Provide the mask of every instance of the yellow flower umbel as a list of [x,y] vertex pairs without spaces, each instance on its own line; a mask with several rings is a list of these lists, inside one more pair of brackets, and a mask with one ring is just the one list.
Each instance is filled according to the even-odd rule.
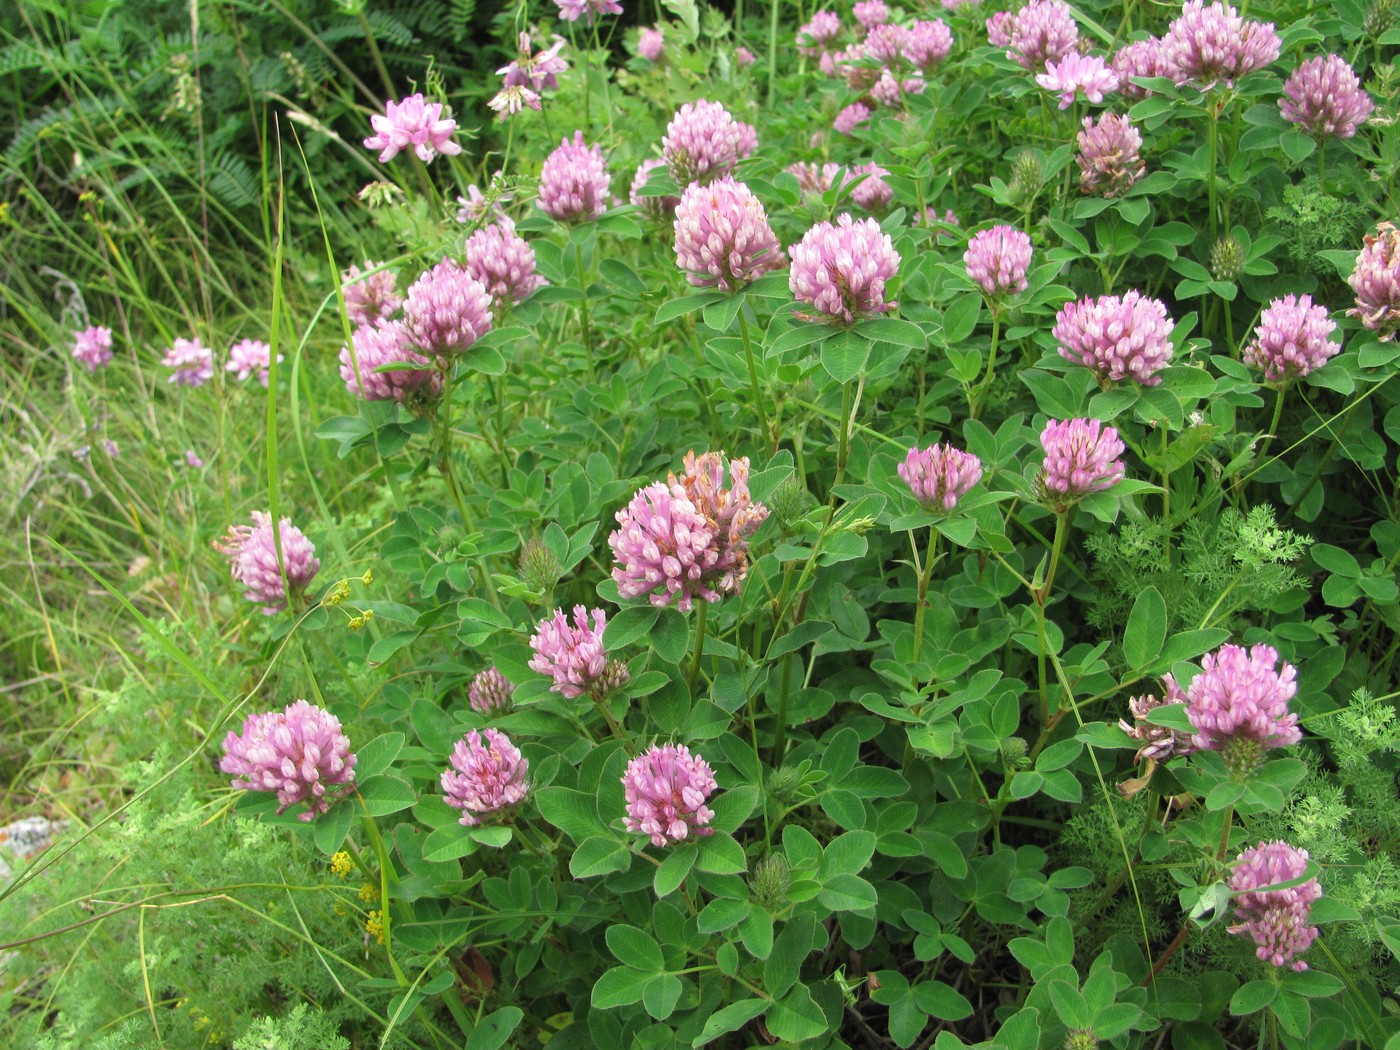
[[347,878],[353,869],[353,863],[349,853],[342,850],[333,855],[330,862],[331,871],[340,878]]
[[380,913],[378,910],[369,912],[366,921],[366,932],[367,936],[373,936],[378,944],[384,944],[383,928]]

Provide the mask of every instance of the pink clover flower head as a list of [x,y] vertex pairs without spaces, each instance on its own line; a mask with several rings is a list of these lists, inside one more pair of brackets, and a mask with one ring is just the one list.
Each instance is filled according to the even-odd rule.
[[1142,744],[1135,756],[1135,761],[1151,760],[1158,763],[1164,762],[1173,757],[1188,755],[1197,750],[1190,734],[1146,721],[1151,711],[1168,704],[1186,704],[1187,697],[1170,673],[1162,677],[1163,696],[1147,695],[1130,698],[1129,709],[1133,719],[1132,724],[1120,719],[1119,727],[1131,737]]
[[90,326],[77,333],[71,356],[92,374],[109,363],[112,358],[112,330],[106,327]]
[[448,769],[441,774],[440,781],[445,803],[463,812],[459,824],[470,827],[482,824],[482,818],[520,805],[528,795],[530,787],[527,777],[529,764],[518,749],[504,734],[493,728],[487,728],[482,731],[471,730],[455,744]]
[[567,71],[569,64],[558,55],[565,41],[557,35],[549,48],[536,54],[531,52],[532,44],[530,33],[521,31],[518,38],[518,57],[513,61],[496,72],[504,78],[504,87],[528,87],[535,92],[558,89],[557,75]]
[[623,13],[622,5],[614,0],[555,0],[561,18],[571,22],[583,19],[586,24],[591,24],[597,16]]
[[[961,226],[960,219],[951,209],[947,209],[940,215],[937,208],[930,206],[924,209],[921,215],[916,215],[914,225],[932,228],[945,224],[956,227]],[[941,230],[936,230],[934,236],[935,243],[946,243],[954,240],[954,234]]]
[[1125,465],[1120,458],[1126,449],[1116,430],[1096,419],[1075,418],[1066,421],[1048,420],[1039,438],[1045,454],[1044,465],[1037,479],[1037,486],[1044,500],[1057,509],[1065,509],[1087,495],[1110,488],[1124,478]]
[[669,195],[663,196],[642,195],[642,191],[648,184],[652,172],[658,169],[666,170],[666,162],[658,158],[650,158],[643,161],[639,166],[632,182],[629,195],[629,203],[639,208],[648,218],[658,221],[672,219],[680,202],[679,197]]
[[576,131],[572,141],[566,138],[546,159],[541,172],[538,205],[549,216],[559,222],[573,224],[597,219],[609,206],[611,178],[598,146],[586,147],[582,131]]
[[879,77],[869,92],[870,98],[884,106],[897,109],[902,108],[905,96],[923,94],[926,89],[926,81],[920,76],[911,76],[899,81],[887,70],[880,72]]
[[199,339],[177,339],[172,347],[167,349],[161,364],[173,371],[167,381],[177,385],[192,387],[202,386],[212,378],[214,373],[212,351],[202,345]]
[[450,357],[466,350],[491,328],[491,296],[487,289],[470,271],[451,259],[445,259],[419,277],[408,290],[404,306],[404,326],[410,340],[422,353],[431,356]]
[[1352,67],[1337,54],[1309,59],[1297,68],[1284,84],[1284,96],[1279,102],[1283,119],[1299,125],[1314,137],[1353,138],[1359,126],[1369,118],[1375,107],[1368,93],[1364,91]]
[[739,68],[745,69],[753,67],[756,63],[757,59],[753,52],[745,46],[738,46],[734,52],[734,63]]
[[872,114],[870,108],[862,103],[855,102],[842,109],[833,120],[833,129],[837,132],[844,135],[852,135],[856,127],[868,122]]
[[529,662],[530,669],[553,678],[552,691],[570,699],[585,695],[601,700],[630,679],[625,665],[607,659],[603,645],[606,615],[602,609],[587,610],[582,604],[573,608],[574,623],[570,624],[563,611],[556,611],[553,617],[540,621],[529,643],[535,654]]
[[726,175],[707,185],[692,182],[683,193],[676,209],[674,224],[674,247],[678,266],[686,272],[688,281],[697,287],[713,287],[725,292],[737,291],[766,272],[784,266],[781,247],[769,224],[762,204],[746,185]]
[[808,229],[800,243],[789,249],[791,259],[790,288],[795,298],[816,308],[826,319],[849,326],[865,315],[885,313],[898,305],[886,298],[885,284],[896,275],[901,259],[876,219],[853,220],[849,214],[842,213],[834,223],[822,222]]
[[810,21],[800,27],[797,34],[798,48],[799,52],[808,57],[813,57],[822,52],[832,50],[841,33],[841,25],[838,15],[825,10],[814,13]]
[[904,56],[910,65],[925,73],[929,73],[944,61],[951,51],[953,43],[952,33],[947,24],[940,19],[915,21],[908,29],[904,50]]
[[1289,701],[1297,694],[1296,669],[1285,661],[1279,667],[1279,654],[1272,647],[1259,643],[1248,650],[1228,643],[1202,659],[1202,670],[1187,687],[1187,713],[1194,731],[1193,741],[1198,749],[1221,751],[1232,771],[1241,774],[1251,771],[1262,758],[1261,750],[1291,746],[1301,740],[1297,714],[1289,712]]
[[[240,382],[245,381],[256,372],[260,383],[267,389],[270,381],[271,347],[267,343],[252,339],[245,339],[231,346],[225,370],[234,373]],[[279,364],[285,359],[280,353],[277,360]]]
[[467,196],[458,195],[456,199],[458,207],[455,218],[457,222],[466,225],[490,221],[498,221],[506,217],[500,201],[508,199],[508,196],[500,196],[493,200],[487,197],[474,183],[467,187]]
[[976,234],[972,237],[964,254],[964,261],[969,276],[990,299],[1023,292],[1028,288],[1027,272],[1032,258],[1032,246],[1029,236],[1016,228],[1006,225],[999,225]]
[[525,85],[508,85],[503,87],[487,103],[488,107],[498,114],[498,119],[504,120],[522,111],[527,107],[538,111],[542,110],[541,95]]
[[683,188],[694,182],[706,183],[730,173],[737,162],[752,153],[757,144],[756,132],[750,125],[736,120],[722,104],[701,99],[693,103],[684,103],[669,122],[662,144],[662,156],[676,185]]
[[1059,62],[1076,51],[1080,37],[1071,7],[1062,0],[1031,0],[1017,12],[1011,24],[1006,56],[1030,71],[1045,71],[1049,62]]
[[496,667],[492,666],[481,671],[475,675],[468,689],[468,700],[472,710],[487,717],[507,713],[512,708],[514,687]]
[[657,63],[662,60],[664,53],[664,34],[661,28],[648,27],[641,30],[638,42],[638,54],[643,58],[653,63]]
[[529,243],[515,232],[513,225],[508,220],[481,227],[467,239],[464,251],[466,272],[485,288],[492,301],[492,307],[498,313],[526,299],[546,283],[545,279],[536,273],[536,256]]
[[354,265],[341,274],[342,291],[349,320],[355,325],[375,324],[393,316],[402,304],[402,298],[397,293],[397,278],[393,271],[381,269],[365,277],[366,272],[381,267],[381,263],[366,260],[364,270]]
[[748,571],[748,540],[770,513],[765,505],[753,503],[748,488],[749,462],[746,457],[728,463],[732,488],[724,488],[725,459],[718,453],[706,453],[697,458],[692,451],[685,458],[685,475],[670,474],[667,481],[642,488],[616,517],[620,527],[611,534],[608,541],[617,562],[612,573],[623,599],[647,596],[652,605],[664,607],[674,603],[681,612],[689,612],[696,597],[718,603],[726,593],[737,593]]
[[980,459],[972,454],[950,446],[936,443],[925,449],[911,448],[903,462],[897,466],[897,474],[910,488],[915,498],[926,510],[943,513],[951,512],[961,497],[980,481],[983,471]]
[[1379,332],[1381,342],[1393,341],[1400,326],[1400,232],[1391,222],[1383,222],[1378,225],[1376,234],[1364,236],[1364,247],[1358,256],[1349,283],[1356,296],[1355,307],[1347,311],[1348,315],[1359,318],[1363,327]]
[[[406,330],[402,322],[385,322],[378,324],[362,324],[353,332],[351,344],[341,348],[339,371],[349,393],[366,401],[394,400],[408,405],[420,405],[436,399],[442,388],[442,376],[429,359],[413,350]],[[420,364],[423,368],[375,372],[380,366],[400,363]]]
[[1161,374],[1173,356],[1171,337],[1174,326],[1164,303],[1133,290],[1122,296],[1089,297],[1067,304],[1059,310],[1052,334],[1059,343],[1060,357],[1090,369],[1101,382],[1133,381],[1144,386],[1156,386],[1162,382]]
[[869,30],[887,22],[889,18],[889,10],[884,0],[858,0],[853,9],[854,16],[859,24]]
[[232,788],[243,790],[275,792],[279,802],[278,815],[302,802],[309,806],[299,819],[309,822],[328,810],[331,802],[354,786],[356,757],[337,717],[301,698],[281,711],[248,715],[239,734],[230,730],[225,739],[220,771],[233,775]]
[[101,448],[109,457],[116,458],[120,456],[120,449],[117,442],[109,438],[105,439],[101,442]]
[[718,786],[712,769],[702,757],[692,755],[685,745],[666,744],[652,747],[630,762],[622,779],[627,811],[624,824],[627,831],[646,833],[654,846],[661,847],[686,841],[689,837],[711,835],[714,829],[707,827],[716,814],[704,803]]
[[1116,52],[1111,63],[1113,70],[1119,74],[1119,90],[1124,96],[1134,100],[1145,98],[1150,93],[1149,89],[1130,82],[1132,77],[1154,78],[1159,77],[1175,77],[1175,72],[1165,52],[1163,41],[1155,36],[1125,44]]
[[1105,92],[1114,92],[1119,86],[1119,75],[1106,65],[1101,57],[1094,55],[1083,55],[1075,50],[1058,61],[1048,60],[1045,65],[1046,71],[1036,76],[1037,83],[1053,93],[1060,94],[1059,109],[1067,109],[1072,105],[1077,94],[1082,94],[1089,103],[1102,103]]
[[864,57],[878,61],[887,68],[897,69],[905,60],[905,52],[910,40],[910,31],[896,24],[882,24],[871,29],[865,39],[862,46]]
[[397,102],[387,102],[385,115],[372,115],[371,122],[375,134],[362,142],[366,148],[381,150],[378,161],[385,164],[403,150],[411,148],[423,162],[431,162],[439,153],[449,156],[459,154],[462,148],[451,138],[457,127],[455,120],[442,117],[443,105],[436,102],[428,103],[420,91]]
[[1009,11],[1000,11],[993,14],[985,23],[989,44],[994,47],[1001,48],[1009,47],[1017,13]]
[[1263,311],[1253,339],[1244,350],[1243,359],[1246,364],[1263,370],[1266,381],[1274,383],[1302,377],[1322,366],[1341,351],[1341,344],[1327,338],[1337,328],[1324,305],[1314,305],[1310,295],[1296,296],[1292,294],[1273,300]]
[[1082,129],[1077,138],[1079,150],[1076,158],[1080,171],[1080,187],[1083,192],[1109,197],[1119,196],[1144,175],[1145,166],[1140,157],[1142,136],[1127,117],[1105,112],[1097,121],[1085,116]]
[[1186,0],[1179,16],[1170,25],[1163,39],[1165,56],[1178,83],[1194,83],[1203,91],[1221,83],[1230,88],[1236,79],[1250,72],[1266,67],[1279,57],[1281,42],[1272,24],[1243,20],[1232,5],[1216,2],[1206,6],[1202,0]]
[[866,177],[851,191],[851,199],[865,211],[874,213],[883,211],[890,203],[893,198],[893,190],[884,178],[889,172],[878,164],[868,163],[851,167],[844,181],[849,182],[862,175]]
[[1308,950],[1318,933],[1317,927],[1309,924],[1312,905],[1322,896],[1322,888],[1315,876],[1293,887],[1270,890],[1265,887],[1301,878],[1306,872],[1309,853],[1278,840],[1257,845],[1241,853],[1229,880],[1229,887],[1236,895],[1235,912],[1238,923],[1228,928],[1229,934],[1248,934],[1255,943],[1257,958],[1276,967],[1288,967],[1297,972],[1307,970],[1307,963],[1298,957]]
[[963,9],[971,9],[980,6],[983,0],[942,0],[942,5],[945,10],[952,11],[957,11]]
[[205,465],[204,460],[193,450],[187,450],[184,455],[184,465],[191,469],[202,469]]
[[796,178],[800,189],[805,194],[819,195],[831,189],[842,172],[842,166],[834,163],[819,164],[808,162],[798,162],[788,166],[785,170]]
[[[319,570],[320,564],[311,541],[285,517],[280,518],[275,534],[270,514],[255,510],[252,514],[253,525],[232,525],[221,539],[214,544],[214,549],[228,557],[232,579],[244,586],[246,599],[262,606],[263,615],[273,615],[287,608],[289,596],[304,592]],[[279,539],[281,558],[277,557]]]

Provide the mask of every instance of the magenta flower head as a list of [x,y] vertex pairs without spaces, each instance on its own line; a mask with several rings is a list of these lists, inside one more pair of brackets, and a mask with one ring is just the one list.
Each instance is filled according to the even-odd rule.
[[540,53],[532,53],[532,43],[530,33],[523,31],[518,35],[518,55],[515,60],[497,71],[503,78],[503,86],[529,88],[535,92],[558,89],[557,75],[567,71],[569,64],[558,55],[565,41],[557,35],[550,47]]
[[1173,757],[1188,755],[1196,750],[1190,734],[1146,721],[1151,711],[1169,704],[1185,704],[1187,699],[1172,675],[1168,674],[1162,678],[1163,696],[1147,695],[1130,698],[1129,708],[1134,720],[1132,724],[1120,719],[1119,727],[1142,745],[1136,754],[1135,761],[1151,760],[1160,764]]
[[1235,905],[1238,924],[1228,928],[1229,934],[1248,934],[1255,942],[1257,958],[1276,967],[1285,967],[1301,973],[1309,967],[1299,956],[1307,951],[1318,933],[1317,926],[1309,926],[1311,907],[1323,894],[1317,878],[1310,878],[1296,886],[1272,890],[1267,887],[1301,878],[1306,872],[1309,853],[1277,840],[1256,846],[1241,853],[1229,880],[1229,888],[1237,895]]
[[941,19],[915,21],[908,30],[904,46],[904,57],[910,65],[924,73],[929,73],[946,59],[952,48],[953,40],[950,28]]
[[820,164],[805,162],[797,162],[788,166],[785,170],[796,178],[800,189],[805,194],[820,195],[833,187],[842,171],[841,165],[833,163]]
[[734,63],[738,68],[745,69],[753,67],[756,63],[757,59],[754,53],[749,49],[739,45],[734,52]]
[[386,320],[394,315],[402,304],[402,299],[397,293],[397,280],[393,271],[381,269],[366,276],[366,272],[377,269],[383,264],[366,260],[364,270],[354,264],[340,276],[348,319],[355,325],[375,324],[381,320]]
[[307,588],[319,570],[320,564],[311,541],[285,517],[281,518],[274,534],[271,516],[264,512],[253,511],[253,525],[232,525],[222,539],[214,544],[214,549],[228,557],[232,579],[245,587],[245,599],[261,605],[264,615],[274,615],[287,607],[290,595],[299,594]]
[[411,147],[422,161],[430,163],[439,153],[449,156],[459,154],[462,148],[450,138],[457,128],[454,120],[442,117],[443,104],[426,102],[422,93],[416,93],[398,102],[388,102],[385,115],[373,115],[370,120],[375,134],[362,142],[366,148],[381,150],[378,161],[385,164],[400,152]]
[[[241,382],[250,378],[255,372],[258,376],[259,382],[266,388],[270,384],[271,348],[267,343],[252,339],[245,339],[231,346],[225,370],[236,374],[236,378]],[[279,365],[284,359],[283,355],[278,355]]]
[[526,799],[530,786],[527,778],[529,763],[504,734],[492,728],[481,731],[471,730],[456,743],[450,759],[450,768],[441,774],[440,782],[445,802],[453,808],[463,810],[459,823],[468,827],[480,825],[483,817],[518,806]]
[[503,86],[487,103],[488,107],[498,114],[498,120],[505,120],[528,107],[537,111],[542,111],[542,100],[539,93],[528,87],[521,85]]
[[673,196],[657,196],[643,195],[641,191],[647,186],[652,172],[658,169],[665,170],[666,166],[664,159],[650,158],[645,160],[639,165],[630,188],[629,203],[639,208],[648,218],[659,221],[672,219],[681,198]]
[[531,669],[554,679],[550,690],[570,699],[586,694],[596,700],[601,700],[631,679],[625,665],[607,659],[603,644],[606,615],[602,609],[589,611],[582,604],[573,608],[574,622],[571,626],[563,611],[556,611],[553,617],[540,621],[529,643],[536,655],[528,662]]
[[1289,746],[1302,740],[1296,713],[1289,712],[1289,702],[1297,692],[1296,669],[1285,662],[1280,666],[1277,650],[1260,643],[1248,650],[1229,643],[1202,659],[1202,670],[1187,688],[1187,713],[1194,731],[1193,741],[1198,749],[1220,751],[1233,776],[1244,777],[1262,762],[1262,750]]
[[1143,175],[1145,168],[1139,153],[1142,143],[1141,135],[1128,117],[1105,113],[1096,121],[1088,117],[1083,119],[1083,129],[1078,135],[1079,152],[1076,159],[1080,170],[1080,187],[1083,192],[1109,197],[1118,197]]
[[1058,61],[1048,60],[1045,65],[1046,72],[1036,75],[1036,82],[1046,89],[1060,96],[1059,109],[1067,109],[1072,105],[1077,95],[1081,95],[1091,103],[1101,103],[1105,93],[1117,90],[1119,83],[1119,75],[1105,64],[1103,59],[1095,55],[1082,55],[1075,50]]
[[1299,125],[1309,134],[1319,138],[1353,138],[1359,126],[1369,118],[1375,107],[1350,65],[1337,54],[1307,60],[1295,70],[1284,85],[1284,97],[1278,102],[1285,120]]
[[[301,698],[281,711],[247,716],[240,734],[230,731],[223,742],[225,754],[220,763],[220,771],[236,776],[231,787],[243,790],[275,792],[279,802],[278,815],[304,801],[309,807],[299,818],[308,822],[329,809],[330,802],[353,788],[356,759],[336,717]],[[342,792],[328,794],[328,788],[344,787]]]
[[1358,317],[1364,327],[1380,333],[1380,342],[1392,341],[1400,327],[1400,232],[1390,221],[1378,224],[1377,234],[1364,236],[1364,247],[1358,256],[1349,283],[1356,295],[1356,306],[1348,311],[1348,316]]
[[854,16],[859,24],[869,30],[887,22],[889,18],[889,10],[884,0],[858,0],[853,9]]
[[1028,235],[1012,226],[1000,225],[976,234],[972,237],[964,254],[964,260],[968,275],[989,298],[995,299],[1025,291],[1028,286],[1027,273],[1032,257],[1032,245]]
[[1000,11],[993,14],[985,23],[989,44],[994,47],[1001,48],[1009,47],[1011,40],[1011,35],[1015,25],[1016,13],[1011,11]]
[[833,120],[833,129],[843,135],[852,135],[856,127],[868,122],[872,114],[871,109],[862,103],[855,102],[842,109]]
[[851,192],[851,198],[857,206],[868,212],[877,213],[885,210],[893,199],[893,190],[884,178],[889,172],[878,164],[868,163],[851,167],[844,181],[849,182],[860,176],[865,176]]
[[489,717],[506,713],[512,708],[514,687],[496,667],[492,666],[485,669],[475,675],[468,690],[469,706],[478,713]]
[[168,378],[168,382],[178,385],[192,387],[202,386],[212,378],[214,373],[212,351],[202,345],[198,338],[190,339],[177,339],[172,347],[167,350],[161,363],[173,371]]
[[[412,406],[425,404],[437,399],[442,387],[442,376],[429,359],[413,350],[405,327],[399,322],[387,322],[375,325],[362,324],[353,332],[351,345],[341,348],[339,371],[349,393],[366,401],[395,400]],[[407,363],[422,365],[421,369],[395,370],[380,373],[374,370],[385,365]]]
[[1116,52],[1111,63],[1120,80],[1119,91],[1130,99],[1141,99],[1149,94],[1149,90],[1130,81],[1132,77],[1154,78],[1159,77],[1173,77],[1175,72],[1165,53],[1162,39],[1155,37],[1149,37],[1125,45]]
[[674,222],[674,247],[678,264],[693,286],[717,288],[725,292],[737,291],[767,271],[782,267],[784,262],[779,244],[770,227],[762,204],[745,185],[727,175],[707,185],[691,183],[679,199]]
[[550,217],[562,223],[579,223],[598,218],[608,207],[611,178],[599,148],[585,146],[582,131],[576,131],[573,140],[563,139],[559,147],[548,156],[541,171],[538,205]]
[[766,506],[753,503],[748,489],[749,461],[745,457],[728,463],[733,488],[723,489],[725,464],[721,453],[707,453],[697,458],[692,451],[685,456],[685,476],[668,475],[668,482],[650,485],[636,493],[630,503],[615,516],[620,526],[608,538],[617,563],[611,573],[624,600],[646,595],[652,604],[662,608],[674,602],[680,611],[689,612],[696,596],[708,602],[719,602],[726,593],[737,593],[748,569],[748,540],[770,513]]
[[1096,419],[1077,418],[1065,421],[1049,420],[1039,438],[1045,454],[1044,464],[1036,483],[1042,499],[1057,511],[1063,511],[1087,495],[1110,488],[1124,478],[1125,466],[1120,457],[1126,449],[1116,430]]
[[458,207],[455,217],[457,222],[463,224],[474,224],[486,221],[498,221],[506,217],[500,202],[511,198],[509,194],[501,194],[488,198],[474,183],[467,186],[467,196],[458,195],[456,199]]
[[112,332],[110,328],[95,326],[91,326],[77,333],[71,356],[93,374],[112,360]]
[[669,123],[662,144],[662,154],[675,185],[685,187],[694,182],[707,183],[729,173],[740,159],[751,154],[756,145],[756,134],[751,126],[736,120],[722,104],[701,99],[696,102],[683,104]]
[[467,273],[484,287],[491,298],[493,309],[498,313],[526,299],[546,283],[545,279],[536,273],[536,256],[530,245],[516,233],[512,224],[508,220],[481,227],[467,239],[464,250]]
[[[1048,62],[1058,62],[1076,51],[1079,38],[1078,28],[1069,5],[1062,0],[1031,0],[1017,12],[1011,24],[1007,46],[1007,56],[1028,70],[1038,72],[1046,70]],[[989,22],[989,37],[992,29]]]
[[1327,339],[1336,327],[1324,305],[1314,305],[1310,295],[1297,296],[1291,295],[1273,300],[1263,311],[1253,339],[1244,350],[1243,359],[1246,364],[1264,370],[1266,382],[1277,383],[1308,375],[1341,351],[1341,343]]
[[942,513],[951,512],[961,497],[981,480],[983,471],[980,459],[976,456],[947,445],[935,443],[926,449],[911,448],[906,458],[897,468],[898,475],[909,487],[917,501],[927,510]]
[[404,306],[404,325],[410,341],[421,352],[429,356],[450,357],[465,351],[491,328],[491,296],[484,285],[454,260],[446,259],[424,273],[408,290]]
[[627,831],[646,833],[654,846],[661,847],[686,841],[689,837],[710,835],[714,831],[707,826],[716,814],[704,803],[717,787],[713,771],[705,760],[692,754],[684,745],[667,744],[652,747],[630,762],[622,779],[627,809],[624,825]]
[[648,27],[641,30],[638,42],[638,54],[643,58],[653,63],[657,63],[662,60],[664,53],[664,32],[659,28],[652,28]]
[[818,310],[826,319],[849,326],[865,315],[885,313],[898,305],[886,298],[885,285],[897,272],[901,258],[875,219],[854,220],[843,212],[834,223],[822,222],[809,229],[800,243],[788,249],[792,263],[789,284],[794,297]]
[[1232,88],[1235,79],[1267,66],[1279,57],[1281,43],[1272,23],[1261,23],[1243,20],[1233,6],[1218,1],[1206,6],[1202,0],[1186,0],[1179,17],[1171,23],[1162,41],[1166,57],[1177,83],[1191,82],[1204,91],[1219,83]]
[[1102,384],[1130,380],[1145,386],[1161,384],[1161,373],[1173,356],[1171,337],[1174,326],[1163,303],[1131,290],[1123,296],[1088,297],[1065,305],[1058,313],[1052,335],[1059,343],[1059,353],[1065,359],[1090,369]]
[[555,0],[561,18],[571,22],[583,19],[586,24],[591,24],[597,16],[623,13],[622,5],[613,0]]
[[815,57],[824,52],[832,50],[841,33],[841,25],[838,15],[828,11],[819,11],[813,15],[811,20],[800,27],[797,34],[798,51],[806,57]]

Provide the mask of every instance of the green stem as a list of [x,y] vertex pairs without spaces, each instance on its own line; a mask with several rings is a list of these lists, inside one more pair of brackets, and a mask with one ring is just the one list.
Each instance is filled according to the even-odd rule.
[[393,955],[392,936],[392,923],[390,911],[391,860],[373,818],[366,812],[362,822],[369,844],[376,856],[379,867],[380,879],[380,919],[385,951],[396,979],[401,987],[410,983]]
[[738,316],[741,335],[742,338],[755,408],[759,418],[761,435],[768,443],[770,456],[777,453],[777,433],[769,424],[766,404],[762,395],[758,379],[749,326],[745,316],[745,307],[741,305]]
[[918,586],[918,602],[916,608],[914,628],[914,645],[912,663],[918,664],[921,657],[924,621],[927,604],[927,594],[941,536],[937,529],[930,526],[930,534],[926,551],[925,563],[922,568]]
[[987,367],[984,377],[974,393],[970,410],[970,417],[976,420],[993,381],[995,363],[999,340],[1000,328],[1000,310],[998,306],[988,303],[992,318],[992,330]]
[[780,0],[770,0],[770,19],[768,41],[768,76],[766,104],[768,108],[773,109],[776,75],[778,30],[780,4]]
[[588,378],[590,383],[594,382],[596,377],[594,366],[592,337],[589,319],[587,293],[581,243],[575,242],[575,258],[578,278],[583,295],[579,302],[582,331],[582,337],[584,345]]
[[1217,242],[1216,180],[1218,159],[1218,115],[1214,94],[1208,93],[1206,97],[1208,120],[1209,165],[1207,173],[1208,203],[1208,224],[1210,243],[1213,247]]
[[1320,138],[1317,140],[1318,158],[1318,167],[1319,189],[1322,193],[1326,193],[1326,184],[1325,139]]
[[699,678],[700,668],[706,632],[706,621],[708,602],[702,599],[698,606],[696,619],[694,652],[687,678],[688,691],[694,696],[695,686]]
[[[456,477],[451,455],[452,428],[451,423],[451,387],[453,366],[450,360],[443,368],[443,386],[441,402],[439,410],[440,426],[439,442],[440,446],[439,468],[467,533],[476,532],[475,525]],[[487,597],[497,609],[503,608],[484,556],[478,555],[475,559]]]
[[1230,833],[1233,825],[1234,807],[1232,803],[1224,809],[1222,832],[1216,856],[1216,861],[1223,861],[1228,853]]
[[1281,418],[1288,385],[1286,381],[1279,386],[1276,395],[1274,409],[1268,429],[1264,435],[1260,449],[1257,455],[1257,461],[1262,465],[1267,451],[1278,430]]

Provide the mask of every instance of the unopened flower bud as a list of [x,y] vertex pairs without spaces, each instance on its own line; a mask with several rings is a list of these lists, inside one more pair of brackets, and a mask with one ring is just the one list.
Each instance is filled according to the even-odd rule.
[[531,538],[522,545],[518,562],[518,573],[521,580],[534,591],[547,592],[552,590],[562,575],[562,567],[557,557],[543,541],[537,538]]
[[768,781],[768,790],[771,796],[780,803],[787,804],[795,800],[800,782],[800,773],[795,767],[785,765],[772,772]]
[[1068,1030],[1064,1046],[1065,1050],[1096,1050],[1099,1044],[1095,1034],[1092,1029],[1084,1028],[1074,1028]]
[[771,908],[781,905],[784,901],[791,883],[791,878],[788,863],[783,855],[775,853],[764,857],[755,866],[750,882],[751,899],[760,907]]
[[1013,162],[1010,189],[1014,200],[1018,203],[1025,203],[1034,197],[1040,190],[1043,180],[1043,169],[1040,159],[1031,151],[1021,151]]
[[1233,236],[1226,236],[1217,241],[1210,252],[1210,269],[1213,277],[1219,281],[1232,281],[1240,274],[1244,261],[1243,248]]
[[1004,757],[1009,761],[1013,762],[1023,758],[1028,754],[1028,743],[1024,738],[1017,736],[1011,736],[1004,739],[1001,743],[1001,750]]

